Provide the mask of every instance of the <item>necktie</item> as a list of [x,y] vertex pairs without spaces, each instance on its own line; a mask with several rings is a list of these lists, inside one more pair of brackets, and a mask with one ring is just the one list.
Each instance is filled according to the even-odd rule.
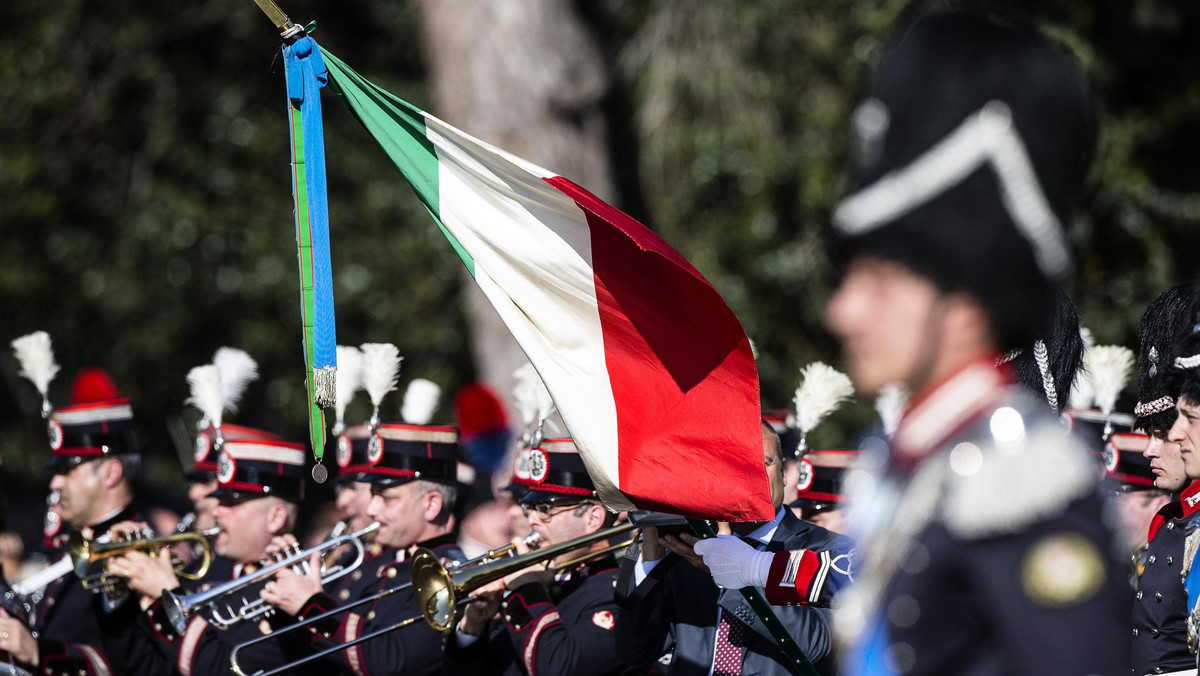
[[716,638],[713,668],[713,676],[740,676],[742,672],[742,649],[745,644],[745,635],[746,625],[731,614],[722,610]]

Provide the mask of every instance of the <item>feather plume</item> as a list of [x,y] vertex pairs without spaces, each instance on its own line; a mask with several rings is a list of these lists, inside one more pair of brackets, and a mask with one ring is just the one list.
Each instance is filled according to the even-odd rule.
[[1095,344],[1095,340],[1092,332],[1089,328],[1081,326],[1079,331],[1081,339],[1086,349],[1093,347]]
[[441,388],[431,381],[418,378],[410,382],[406,390],[401,410],[402,419],[410,424],[425,425],[431,421],[438,405],[441,393]]
[[54,358],[51,338],[46,331],[38,331],[33,333],[14,339],[11,345],[22,369],[19,375],[31,381],[40,394],[46,399],[49,385],[60,369]]
[[221,376],[217,366],[209,364],[192,368],[187,374],[190,396],[185,402],[194,406],[200,410],[203,416],[202,427],[207,422],[219,427],[221,425],[224,402],[222,395]]
[[235,412],[239,401],[247,385],[258,378],[257,365],[256,361],[243,350],[229,347],[221,347],[215,353],[212,362],[219,372],[221,397],[224,411],[229,412]]
[[373,405],[377,411],[386,393],[396,390],[402,358],[397,347],[389,343],[367,343],[360,346],[362,354],[362,379],[363,387],[367,392]]
[[1091,407],[1095,399],[1095,390],[1092,384],[1090,373],[1087,366],[1088,355],[1091,351],[1092,347],[1087,347],[1084,352],[1083,363],[1078,372],[1068,399],[1068,406],[1073,409],[1086,409]]
[[543,422],[554,413],[555,405],[544,383],[531,363],[526,363],[514,372],[515,383],[513,393],[515,402],[526,429],[532,429]]
[[362,389],[362,368],[363,356],[359,348],[352,346],[343,346],[339,345],[336,349],[336,356],[338,367],[338,373],[336,381],[335,414],[336,412],[335,434],[339,434],[344,426],[344,416],[347,405],[352,401],[357,390]]
[[810,432],[828,415],[853,394],[853,386],[848,376],[821,362],[814,362],[801,369],[802,382],[795,395],[797,429],[803,434]]
[[880,418],[885,435],[890,437],[894,433],[907,406],[909,397],[909,393],[906,387],[900,383],[891,383],[881,388],[875,401],[875,408]]
[[1095,404],[1106,416],[1112,413],[1119,395],[1128,382],[1136,362],[1135,356],[1131,350],[1122,346],[1109,345],[1105,346],[1095,346],[1085,353],[1085,365],[1090,375],[1090,379],[1095,392]]

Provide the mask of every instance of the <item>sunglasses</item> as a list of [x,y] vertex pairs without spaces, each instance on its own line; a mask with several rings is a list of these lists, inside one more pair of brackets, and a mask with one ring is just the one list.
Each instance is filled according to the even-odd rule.
[[549,502],[529,504],[521,504],[523,514],[527,517],[532,513],[537,513],[544,520],[548,520],[559,514],[563,513],[567,511],[591,504],[588,502],[576,502],[568,504]]

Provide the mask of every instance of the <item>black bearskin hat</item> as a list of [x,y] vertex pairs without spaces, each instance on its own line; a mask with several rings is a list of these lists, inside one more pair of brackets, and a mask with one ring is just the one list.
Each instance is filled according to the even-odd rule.
[[1138,402],[1134,410],[1136,419],[1135,427],[1148,433],[1163,432],[1170,428],[1176,417],[1175,398],[1178,393],[1179,379],[1172,373],[1178,348],[1177,342],[1187,323],[1188,308],[1197,285],[1193,281],[1168,288],[1148,305],[1141,318],[1141,340],[1138,359]]
[[1171,361],[1172,367],[1169,383],[1174,393],[1181,399],[1192,405],[1200,404],[1200,282],[1193,282],[1184,286],[1188,289],[1187,308],[1177,322],[1176,349]]
[[1057,287],[1069,270],[1069,252],[1065,229],[1089,168],[1095,137],[1086,87],[1074,64],[1041,36],[975,10],[931,13],[917,20],[886,55],[876,74],[871,97],[855,111],[856,191],[841,202],[834,216],[841,257],[876,256],[897,262],[926,277],[946,291],[964,291],[977,297],[988,311],[998,348],[1011,350],[1030,345],[1041,336],[1055,309]]
[[1082,366],[1085,347],[1080,331],[1080,321],[1076,307],[1065,292],[1058,291],[1059,300],[1045,331],[1034,344],[1023,347],[1012,358],[1009,363],[1018,382],[1043,397],[1056,413],[1062,413],[1067,405],[1075,380]]

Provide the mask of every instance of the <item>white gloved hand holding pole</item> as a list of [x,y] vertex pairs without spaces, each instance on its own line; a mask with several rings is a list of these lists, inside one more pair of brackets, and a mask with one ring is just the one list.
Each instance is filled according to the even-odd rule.
[[771,552],[761,552],[733,535],[719,535],[714,538],[707,538],[695,543],[694,548],[695,552],[700,555],[711,573],[714,581],[720,588],[739,589],[746,587],[762,587],[766,585],[773,556]]

